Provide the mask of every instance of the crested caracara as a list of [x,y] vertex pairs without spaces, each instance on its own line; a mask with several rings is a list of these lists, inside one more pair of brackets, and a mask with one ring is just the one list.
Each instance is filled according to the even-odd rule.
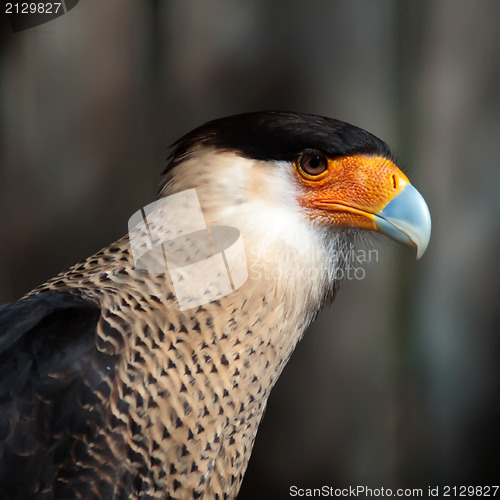
[[[237,496],[269,394],[300,337],[321,308],[332,299],[344,272],[349,269],[352,250],[367,244],[367,231],[380,233],[415,249],[419,258],[428,246],[431,226],[429,212],[423,198],[395,164],[388,146],[370,133],[343,122],[319,116],[287,112],[260,112],[213,120],[177,140],[161,182],[159,200],[185,192],[196,193],[205,227],[236,228],[245,256],[245,279],[217,299],[180,306],[171,272],[158,268],[153,272],[136,264],[128,235],[36,288],[22,299],[0,308],[0,494],[1,499],[142,499],[149,498],[190,499],[225,499]],[[175,226],[190,223],[189,210],[163,208],[150,221],[146,232],[140,223],[130,234],[155,232],[158,263],[168,250],[160,234],[162,216]],[[184,276],[182,266],[174,268],[177,283],[199,278],[195,275]],[[215,256],[217,243],[210,240],[210,246]]]

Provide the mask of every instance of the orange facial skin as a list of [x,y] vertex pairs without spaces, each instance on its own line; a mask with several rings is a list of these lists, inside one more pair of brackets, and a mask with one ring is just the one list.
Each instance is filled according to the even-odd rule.
[[328,168],[319,175],[311,176],[301,169],[298,161],[294,163],[296,177],[304,188],[299,196],[299,203],[304,207],[311,218],[317,223],[344,226],[350,226],[373,231],[377,230],[375,222],[375,215],[383,209],[392,199],[403,191],[409,180],[394,163],[384,157],[360,155],[338,158],[328,158]]

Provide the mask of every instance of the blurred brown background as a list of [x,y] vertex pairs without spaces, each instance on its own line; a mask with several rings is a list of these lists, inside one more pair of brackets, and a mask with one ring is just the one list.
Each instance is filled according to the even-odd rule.
[[380,246],[380,260],[368,266],[366,280],[346,282],[331,310],[325,311],[303,339],[273,392],[239,499],[289,499],[289,487],[357,486],[396,488],[499,483],[500,474],[500,333],[498,248],[500,243],[499,161],[500,117],[500,2],[493,0],[331,0],[327,1],[213,0],[80,0],[73,10],[52,22],[12,34],[7,18],[1,18],[0,97],[0,303],[15,300],[36,285],[126,233],[128,216],[153,199],[170,144],[183,133],[209,119],[239,112],[266,109],[285,109],[323,114],[362,126],[388,142],[429,204],[433,219],[433,236],[423,261],[415,262],[413,252],[389,243]]

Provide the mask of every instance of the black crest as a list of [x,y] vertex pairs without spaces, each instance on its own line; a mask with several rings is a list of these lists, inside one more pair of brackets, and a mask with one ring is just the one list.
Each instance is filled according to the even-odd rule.
[[212,147],[220,151],[235,151],[244,157],[260,160],[276,160],[293,161],[304,149],[318,149],[333,157],[360,154],[378,155],[391,158],[391,150],[382,140],[362,129],[338,120],[310,114],[280,111],[264,111],[230,116],[211,121],[193,130],[174,143],[170,161],[164,172],[165,173],[185,159],[196,146]]

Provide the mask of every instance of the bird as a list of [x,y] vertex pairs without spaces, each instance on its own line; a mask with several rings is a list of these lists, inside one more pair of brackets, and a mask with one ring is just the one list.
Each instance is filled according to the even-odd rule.
[[[156,210],[143,210],[126,235],[29,292],[21,299],[0,307],[0,497],[4,499],[234,499],[238,494],[270,392],[300,339],[317,314],[334,300],[344,272],[352,266],[353,251],[371,244],[377,232],[416,250],[419,259],[428,247],[431,230],[430,212],[423,198],[397,164],[387,143],[361,128],[328,117],[287,111],[258,111],[216,119],[194,129],[174,143],[161,179]],[[200,275],[185,263],[185,247],[192,245],[200,263],[211,262]],[[209,237],[209,256],[197,241],[212,228],[220,228],[221,242]],[[215,289],[203,289],[216,270],[216,256],[228,272],[217,271]],[[181,255],[176,264],[161,268],[167,253],[173,259],[178,249]],[[139,252],[150,256],[151,263],[141,264]],[[195,219],[199,221],[188,232],[181,229]],[[231,288],[221,285],[227,274]],[[185,199],[179,206],[170,202]]]

